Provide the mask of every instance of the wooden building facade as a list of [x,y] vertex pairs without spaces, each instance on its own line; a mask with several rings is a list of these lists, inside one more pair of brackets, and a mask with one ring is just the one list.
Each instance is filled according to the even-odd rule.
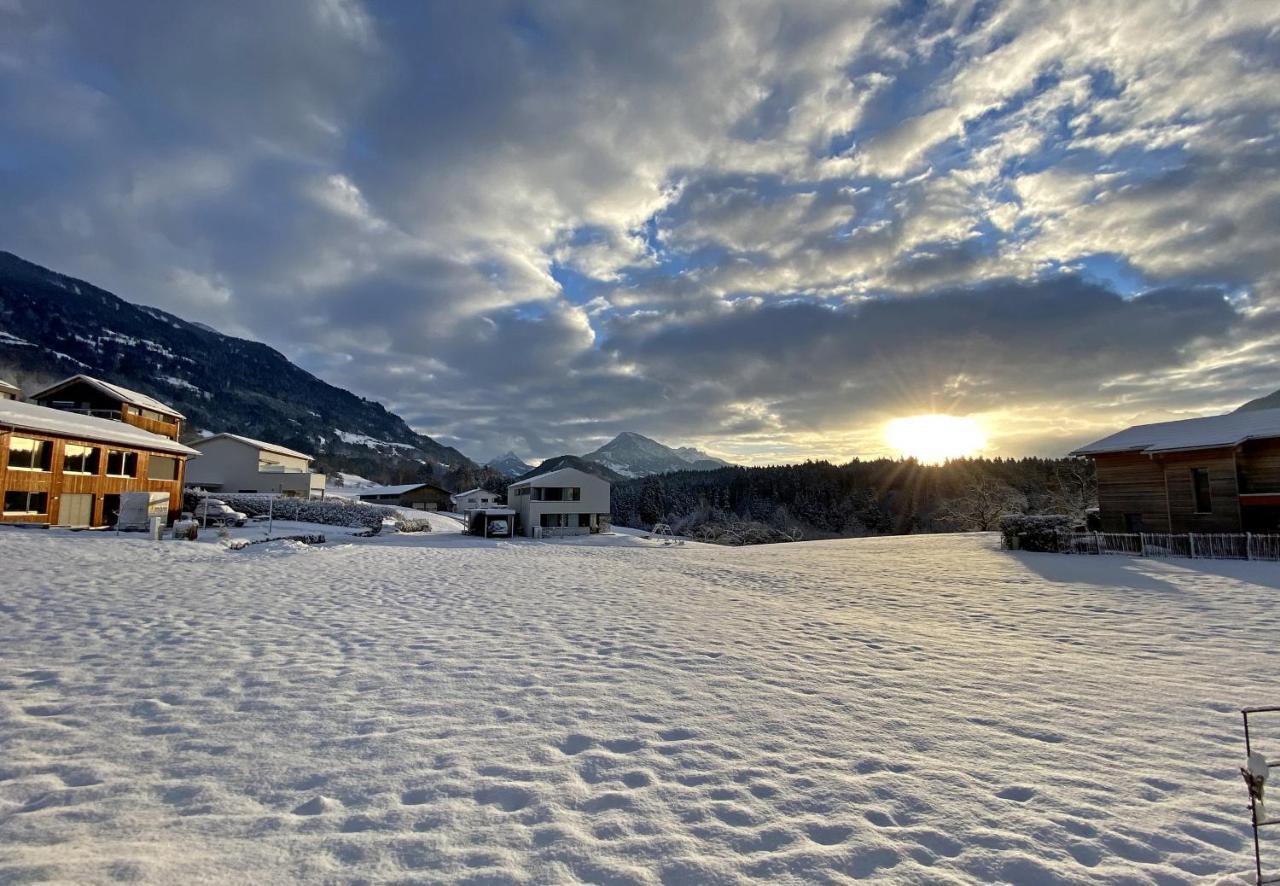
[[1280,532],[1280,410],[1258,410],[1208,418],[1137,426],[1077,449],[1073,454],[1091,457],[1096,465],[1100,516],[1104,532],[1216,533],[1231,532]]
[[71,413],[18,401],[0,401],[0,522],[72,526],[112,526],[120,507],[120,497],[127,492],[163,492],[169,494],[169,520],[180,515],[186,459],[198,453],[176,441],[117,420]]
[[450,511],[450,493],[435,484],[423,483],[391,486],[370,487],[358,490],[357,497],[359,501],[375,504],[391,505],[418,510],[439,511]]

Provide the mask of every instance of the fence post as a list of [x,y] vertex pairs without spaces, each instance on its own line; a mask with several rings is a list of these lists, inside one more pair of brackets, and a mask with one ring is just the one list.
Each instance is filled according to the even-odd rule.
[[1196,558],[1195,535],[1193,532],[1188,532],[1190,558]]
[[1252,533],[1247,531],[1245,535],[1246,539],[1246,560],[1252,560]]
[[1138,533],[1139,545],[1139,553],[1140,557],[1146,557],[1145,546],[1145,534],[1140,532]]

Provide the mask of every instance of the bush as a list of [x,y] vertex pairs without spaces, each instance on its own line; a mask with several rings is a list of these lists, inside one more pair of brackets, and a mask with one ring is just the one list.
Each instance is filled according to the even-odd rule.
[[1072,528],[1076,521],[1065,515],[1031,515],[1011,514],[1000,518],[1000,529],[1002,537],[1002,545],[1007,549],[1043,552],[1060,552],[1063,548],[1063,538]]
[[301,535],[280,536],[251,540],[239,539],[232,541],[229,545],[229,549],[238,551],[254,545],[285,541],[299,542],[305,545],[326,544],[326,537],[321,534],[303,534]]
[[395,529],[401,533],[420,533],[432,531],[430,523],[426,518],[406,517],[397,516],[395,519]]
[[[251,516],[263,516],[273,512],[274,519],[367,529],[376,535],[381,529],[386,511],[375,506],[335,498],[320,500],[314,500],[262,494],[230,493],[221,493],[208,496],[223,501],[232,508]],[[197,498],[192,495],[189,510],[194,511]]]

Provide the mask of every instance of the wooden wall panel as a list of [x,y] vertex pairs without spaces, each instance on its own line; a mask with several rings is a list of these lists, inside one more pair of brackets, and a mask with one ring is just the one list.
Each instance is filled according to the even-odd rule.
[[1280,493],[1280,440],[1248,441],[1241,449],[1238,455],[1239,471],[1241,479],[1241,492],[1273,492]]
[[1127,531],[1125,514],[1139,513],[1147,532],[1168,532],[1168,515],[1165,491],[1165,478],[1163,468],[1147,455],[1120,453],[1095,457],[1100,511],[1104,531],[1115,532]]
[[[1159,457],[1165,473],[1172,532],[1237,532],[1242,530],[1235,461],[1231,448],[1164,455]],[[1196,513],[1191,471],[1195,468],[1206,468],[1209,472],[1212,512],[1205,514]]]

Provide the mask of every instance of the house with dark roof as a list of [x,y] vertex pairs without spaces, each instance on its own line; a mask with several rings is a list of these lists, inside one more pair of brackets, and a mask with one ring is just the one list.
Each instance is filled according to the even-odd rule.
[[1072,454],[1091,458],[1096,466],[1100,514],[1104,532],[1280,532],[1280,409],[1264,409],[1209,417],[1134,426],[1076,449]]
[[418,510],[439,511],[449,510],[450,494],[442,487],[429,483],[416,483],[396,485],[363,487],[356,490],[355,497],[363,502],[396,506]]
[[244,493],[272,493],[305,498],[324,497],[325,475],[312,470],[313,456],[286,447],[231,433],[218,433],[193,442],[191,446],[201,454],[198,469],[187,471],[187,486],[211,492]]

